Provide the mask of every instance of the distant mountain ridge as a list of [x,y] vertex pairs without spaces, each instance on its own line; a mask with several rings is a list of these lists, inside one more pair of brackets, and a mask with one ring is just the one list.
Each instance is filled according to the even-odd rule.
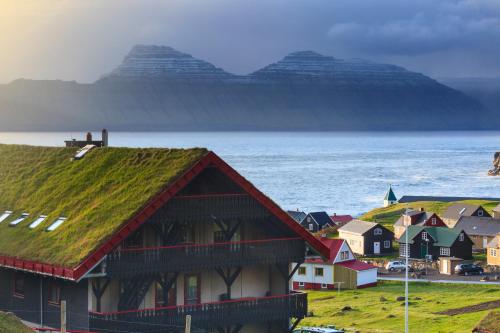
[[499,124],[500,116],[491,112],[475,99],[421,74],[409,71],[401,67],[356,59],[343,60],[309,51],[293,52],[279,61],[247,75],[234,75],[203,60],[198,59],[167,46],[137,45],[131,49],[119,66],[92,84],[80,84],[75,82],[18,80],[6,85],[0,85],[0,130],[87,130],[105,127],[112,130],[441,130],[491,129]]

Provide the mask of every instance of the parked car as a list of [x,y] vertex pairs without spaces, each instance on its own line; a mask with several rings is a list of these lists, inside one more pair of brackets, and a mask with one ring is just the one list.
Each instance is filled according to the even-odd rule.
[[463,275],[482,275],[484,272],[483,268],[478,265],[472,264],[457,264],[455,268],[455,273]]
[[291,333],[345,333],[345,331],[337,329],[333,326],[329,325],[325,327],[305,327],[297,329],[296,329]]
[[[387,265],[384,267],[389,271],[404,271],[406,268],[407,267],[404,261],[389,261]],[[409,271],[412,271],[411,267],[412,266],[408,265]]]

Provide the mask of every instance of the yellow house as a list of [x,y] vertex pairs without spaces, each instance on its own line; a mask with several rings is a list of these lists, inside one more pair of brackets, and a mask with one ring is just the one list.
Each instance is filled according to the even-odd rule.
[[488,243],[487,248],[487,264],[490,265],[495,266],[499,266],[500,268],[500,233],[496,235],[496,236],[492,241]]

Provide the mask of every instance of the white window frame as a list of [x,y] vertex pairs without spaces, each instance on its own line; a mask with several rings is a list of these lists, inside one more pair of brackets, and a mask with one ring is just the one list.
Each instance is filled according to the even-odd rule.
[[485,214],[484,213],[483,210],[478,210],[478,216],[481,217]]
[[298,282],[298,286],[300,287],[304,287],[305,285],[305,283],[303,282]]
[[321,286],[322,289],[327,289],[328,287],[328,285],[324,283],[322,283]]
[[497,253],[495,248],[490,248],[490,255],[494,257],[496,257]]
[[341,260],[345,260],[349,259],[349,251],[341,251],[340,254],[340,258]]
[[427,241],[428,239],[428,233],[425,231],[423,231],[422,234],[422,239]]
[[309,223],[309,231],[314,231],[314,224],[313,223]]
[[449,247],[440,247],[440,255],[443,256],[450,256],[451,251]]
[[382,230],[381,228],[378,228],[374,229],[374,235],[382,235]]
[[[314,276],[317,277],[323,277],[324,275],[324,268],[322,267],[315,267],[314,272]],[[319,275],[317,270],[321,270],[322,274],[320,275]]]
[[464,238],[464,233],[460,233],[459,237],[459,241],[464,241],[465,237]]
[[391,247],[391,241],[389,240],[385,240],[384,243],[384,248],[386,248],[386,249]]
[[431,224],[434,225],[438,224],[437,223],[437,220],[434,216],[431,220]]
[[[298,269],[298,275],[303,276],[307,275],[307,267],[303,266],[300,266]],[[301,273],[301,269],[305,270],[304,271],[304,273]]]
[[403,242],[401,247],[400,245],[400,256],[402,257],[406,257],[407,254],[406,254],[408,251],[408,257],[412,256],[411,255],[411,250],[409,246],[409,244],[404,244]]

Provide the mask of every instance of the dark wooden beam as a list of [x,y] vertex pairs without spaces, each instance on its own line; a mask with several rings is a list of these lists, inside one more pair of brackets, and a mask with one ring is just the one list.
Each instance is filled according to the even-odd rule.
[[228,298],[231,299],[231,287],[234,282],[241,272],[242,271],[242,267],[237,267],[234,272],[231,272],[231,268],[227,268],[225,272],[221,267],[216,267],[215,269],[217,273],[221,276],[224,281],[226,285]]
[[298,325],[301,321],[302,320],[301,318],[297,318],[292,324],[293,325],[289,328],[288,333],[294,332],[293,331]]
[[104,293],[109,285],[111,281],[109,278],[106,278],[103,286],[101,286],[101,280],[98,278],[94,280],[92,280],[92,289],[94,294],[96,298],[96,311],[99,312],[101,311],[101,299]]

